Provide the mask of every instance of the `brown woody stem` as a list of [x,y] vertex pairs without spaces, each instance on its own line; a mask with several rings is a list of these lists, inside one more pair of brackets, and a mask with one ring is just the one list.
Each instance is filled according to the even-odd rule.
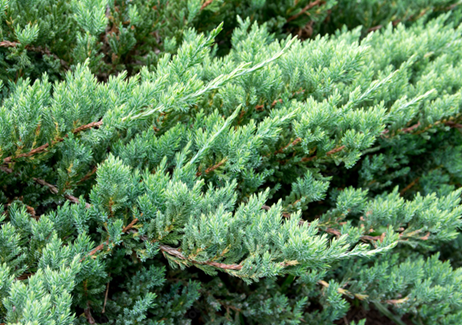
[[317,0],[310,3],[303,8],[302,8],[300,12],[292,16],[287,19],[287,22],[289,22],[296,19],[310,9],[322,3],[324,1],[318,0]]
[[208,6],[214,1],[212,0],[208,0],[204,2],[201,7],[200,10],[202,10],[206,8]]
[[[205,170],[205,174],[208,174],[213,171],[217,169],[222,166],[222,165],[226,163],[227,159],[228,158],[225,158],[218,163],[210,167]],[[198,177],[202,175],[202,171],[201,173],[200,171],[196,173],[197,178]]]
[[294,141],[279,149],[273,154],[275,155],[281,153],[286,149],[291,146],[294,146],[302,141],[302,139],[300,138],[296,138]]
[[[18,156],[12,157],[13,156],[8,157],[3,160],[3,163],[9,163],[14,159],[25,157],[29,157],[42,152],[46,150],[50,146],[49,142],[45,144],[26,153],[20,154]],[[93,122],[79,127],[72,131],[72,133],[76,134],[84,130],[86,130],[94,127],[98,127],[102,125],[104,123],[101,121],[97,122]],[[68,137],[68,135],[66,135],[62,138],[60,138],[52,142],[51,145],[58,143],[64,141],[64,139]]]
[[[345,147],[343,144],[342,146],[335,148],[327,152],[326,155],[327,156],[331,155],[338,152],[342,151]],[[316,157],[318,156],[314,156],[312,157],[305,157],[301,159],[302,162],[306,162],[311,161],[318,158]]]
[[420,178],[421,177],[417,177],[417,178],[413,180],[413,181],[400,191],[400,195],[403,196],[405,192],[412,188],[414,186],[419,182]]
[[[52,185],[41,179],[35,178],[33,178],[34,181],[41,185],[48,187],[53,194],[58,194],[59,192],[58,188],[56,186]],[[65,198],[73,203],[79,204],[80,202],[77,198],[71,195],[67,194],[64,195]],[[87,203],[86,204],[85,203],[86,207],[87,208],[91,207],[91,205]]]
[[170,255],[178,258],[182,260],[186,260],[194,264],[204,265],[208,265],[223,269],[230,270],[241,270],[243,266],[239,264],[226,264],[215,262],[210,261],[202,262],[197,261],[188,259],[179,251],[176,249],[166,245],[160,245],[159,247],[161,251]]

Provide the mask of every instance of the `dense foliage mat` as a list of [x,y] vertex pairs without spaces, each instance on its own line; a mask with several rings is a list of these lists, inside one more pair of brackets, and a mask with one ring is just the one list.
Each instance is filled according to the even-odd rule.
[[462,169],[462,33],[459,7],[455,1],[362,1],[358,8],[352,1],[114,1],[0,1],[2,25],[0,57],[2,88],[0,125],[0,322],[19,324],[334,324],[354,309],[373,309],[396,323],[433,324],[459,324],[462,317],[461,195]]

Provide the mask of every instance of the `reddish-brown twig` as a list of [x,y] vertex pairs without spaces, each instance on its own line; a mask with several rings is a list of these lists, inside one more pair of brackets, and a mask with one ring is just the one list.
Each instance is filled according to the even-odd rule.
[[[20,154],[14,157],[10,156],[11,157],[7,157],[2,161],[5,163],[9,163],[14,159],[25,157],[29,157],[44,151],[50,146],[49,143],[47,143],[43,145],[32,150],[27,153]],[[60,139],[55,142],[52,144],[63,141],[65,139]]]
[[107,240],[107,241],[97,246],[92,250],[85,256],[79,261],[82,262],[88,257],[93,255],[104,248],[105,245],[106,247],[109,243],[109,240]]
[[[341,151],[345,148],[345,145],[342,145],[342,146],[335,148],[331,150],[326,153],[326,156],[328,156]],[[306,162],[311,161],[318,158],[316,157],[318,156],[314,156],[312,157],[305,157],[301,159],[302,162]]]
[[[56,59],[59,60],[64,69],[68,70],[69,66],[67,62],[60,58],[55,54],[51,52],[48,48],[39,46],[36,47],[31,45],[26,45],[25,48],[30,51],[36,52],[47,55],[52,56]],[[0,41],[0,47],[16,47],[21,44],[17,42],[6,41],[2,41],[1,43]]]
[[101,121],[96,122],[92,122],[88,124],[84,125],[81,126],[73,130],[72,133],[76,134],[82,131],[92,128],[96,127],[100,127],[103,123],[102,119]]
[[37,220],[40,218],[36,216],[36,213],[34,208],[30,206],[26,205],[25,204],[26,210],[32,218],[36,219]]
[[383,240],[385,233],[383,233],[382,236],[373,236],[363,235],[359,238],[363,241],[366,242],[373,242],[381,240]]
[[323,1],[319,0],[317,0],[310,3],[303,8],[302,7],[301,11],[296,14],[292,16],[287,19],[287,22],[289,22],[296,19],[310,9],[318,5],[323,3]]
[[[384,26],[382,25],[376,25],[378,26],[370,27],[367,32],[369,33],[372,32],[376,31],[382,28]],[[401,19],[397,19],[393,21],[392,20],[392,25],[394,26],[398,25],[401,21]]]
[[324,229],[320,229],[328,233],[335,235],[336,237],[340,237],[341,236],[341,232],[338,230],[331,228],[328,228]]
[[[218,163],[210,167],[209,167],[205,170],[205,174],[208,174],[213,171],[217,169],[222,166],[222,165],[226,163],[227,159],[228,158],[225,158]],[[202,171],[201,173],[200,171],[196,173],[197,178],[198,177],[202,175]]]
[[[102,313],[105,313],[105,309],[108,297],[108,293],[109,289],[110,281],[108,281],[106,290],[105,295],[105,297],[103,305]],[[108,276],[109,274],[109,278],[111,274],[109,272]]]
[[410,133],[416,129],[421,125],[419,120],[419,122],[414,125],[410,127],[406,128],[400,130],[401,133]]
[[[7,157],[2,161],[5,163],[9,163],[13,160],[19,158],[25,157],[29,157],[42,152],[46,150],[50,146],[49,142],[45,144],[26,153],[23,153],[18,155],[14,157],[13,156]],[[102,125],[104,123],[101,121],[97,122],[93,122],[79,127],[72,131],[72,133],[76,134],[84,130],[86,130],[94,127],[98,127]],[[66,135],[62,138],[60,138],[52,142],[51,146],[52,145],[64,141],[64,139],[68,137],[68,135]]]
[[[271,105],[271,107],[274,107],[278,102],[281,103],[282,103],[282,99],[277,99],[279,100],[274,100]],[[264,105],[262,104],[260,105],[255,106],[255,108],[257,111],[261,111],[264,107]]]
[[20,276],[15,279],[17,280],[25,280],[34,275],[34,273],[27,273],[23,274]]
[[400,191],[400,195],[403,196],[405,192],[412,188],[414,186],[419,182],[420,178],[421,177],[417,177],[417,178],[413,180],[413,181]]
[[384,26],[380,25],[378,25],[373,27],[372,27],[368,29],[368,32],[371,32],[376,31],[382,28]]
[[134,218],[134,220],[121,231],[124,233],[125,233],[133,227],[139,220],[138,218]]
[[426,232],[428,233],[424,236],[419,238],[419,239],[424,240],[428,240],[430,236],[430,232]]
[[89,301],[87,301],[87,308],[84,309],[84,313],[86,318],[87,318],[89,324],[96,324],[96,322],[93,317],[91,313],[91,309]]
[[243,266],[239,264],[225,264],[211,261],[207,261],[203,262],[187,259],[181,252],[176,249],[166,245],[160,245],[159,248],[162,252],[166,253],[172,256],[174,256],[182,260],[186,260],[191,263],[193,264],[206,265],[213,266],[221,269],[232,270],[241,270]]
[[[85,260],[85,258],[86,258],[93,255],[104,248],[106,246],[109,244],[109,240],[106,240],[105,242],[99,245],[92,250],[85,256],[79,261],[81,262]],[[130,224],[125,227],[122,231],[124,233],[128,232],[138,221],[138,220],[136,217]]]
[[0,43],[0,47],[15,47],[20,43],[8,41],[3,41],[1,42]]
[[[45,180],[37,178],[33,178],[34,181],[40,185],[48,187],[50,191],[54,194],[58,194],[59,192],[58,188],[55,186],[46,182]],[[72,202],[77,204],[81,202],[75,197],[71,195],[67,194],[64,194],[65,198]],[[13,170],[9,168],[2,166],[0,166],[0,170],[4,171],[5,173],[9,174],[13,173]],[[90,206],[87,202],[85,207],[89,208]]]
[[281,153],[286,149],[291,146],[294,146],[301,142],[303,140],[300,138],[296,138],[295,140],[274,152],[274,155]]
[[8,174],[14,173],[13,172],[13,170],[7,167],[3,166],[0,165],[0,170]]
[[459,124],[455,122],[451,121],[446,121],[448,122],[444,122],[444,124],[453,128],[462,128],[462,124]]
[[[48,187],[50,191],[54,194],[58,194],[59,192],[58,188],[56,186],[52,185],[41,179],[35,178],[32,179],[39,184]],[[68,200],[74,203],[78,204],[80,203],[79,199],[71,195],[67,194],[65,194],[64,197]],[[91,207],[91,205],[87,203],[85,204],[87,208]]]
[[202,10],[206,8],[208,6],[214,1],[212,0],[208,0],[204,2],[201,7],[200,10]]
[[86,174],[83,178],[79,180],[76,184],[79,184],[87,180],[95,173],[96,173],[97,169],[97,167],[94,167],[91,171]]

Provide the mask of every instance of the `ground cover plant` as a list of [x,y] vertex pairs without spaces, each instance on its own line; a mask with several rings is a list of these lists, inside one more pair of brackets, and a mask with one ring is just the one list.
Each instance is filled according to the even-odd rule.
[[383,28],[387,23],[412,22],[423,17],[430,17],[459,8],[458,0],[421,0],[415,1],[401,0],[397,1],[369,0],[365,1],[333,0],[322,1],[290,0],[267,1],[263,0],[138,0],[134,1],[116,0],[112,1],[100,0],[1,0],[0,5],[0,62],[3,72],[0,77],[7,87],[7,82],[29,77],[36,80],[46,71],[52,81],[62,80],[67,71],[88,60],[90,70],[101,80],[106,80],[109,76],[126,71],[130,77],[139,72],[142,67],[153,69],[165,53],[175,54],[182,43],[184,32],[191,28],[199,32],[209,32],[224,21],[223,32],[217,35],[218,55],[225,55],[230,51],[232,31],[238,26],[237,16],[265,25],[279,40],[289,33],[298,35],[302,39],[313,37],[320,34],[333,33],[344,25],[351,29],[361,25],[363,33]]
[[462,317],[461,221],[462,141],[462,29],[457,1],[407,2],[365,1],[363,14],[348,1],[249,1],[125,1],[1,1],[2,8],[0,142],[0,324],[369,324],[354,311],[375,311],[396,324],[459,324]]

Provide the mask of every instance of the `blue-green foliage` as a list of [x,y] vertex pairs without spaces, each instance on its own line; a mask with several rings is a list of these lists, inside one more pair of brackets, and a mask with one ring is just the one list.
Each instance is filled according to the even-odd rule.
[[[419,20],[410,26],[391,23],[366,36],[362,27],[304,41],[270,33],[278,19],[263,25],[238,17],[231,37],[229,54],[219,53],[213,43],[222,36],[222,24],[205,35],[177,21],[183,32],[162,45],[173,49],[153,60],[149,51],[135,66],[124,67],[122,58],[140,42],[149,47],[151,41],[143,39],[152,2],[77,1],[39,4],[32,10],[32,2],[9,1],[3,23],[15,12],[25,12],[14,34],[20,44],[10,48],[10,60],[19,60],[8,73],[18,73],[27,67],[39,73],[26,51],[36,39],[54,46],[43,34],[52,18],[37,19],[48,9],[62,14],[62,34],[70,24],[77,43],[63,55],[73,62],[65,74],[52,69],[39,78],[10,80],[0,107],[0,264],[0,322],[32,324],[76,324],[92,322],[112,324],[189,324],[194,320],[209,324],[331,324],[345,316],[353,303],[373,306],[393,320],[405,315],[417,324],[459,324],[462,314],[460,255],[461,200],[462,59],[462,31],[457,13],[448,13],[431,20]],[[204,9],[218,14],[220,2],[187,1],[187,9],[176,14],[183,20],[194,21]],[[181,4],[174,1],[158,3],[161,16]],[[272,5],[253,0],[250,6],[260,13]],[[366,15],[360,21],[367,29],[374,20]],[[114,29],[103,42],[99,36],[110,26]],[[448,7],[451,1],[438,1],[433,9]],[[412,15],[399,9],[400,20]],[[37,25],[23,23],[36,16]],[[102,53],[113,53],[110,64]],[[396,19],[375,17],[378,22]]]

